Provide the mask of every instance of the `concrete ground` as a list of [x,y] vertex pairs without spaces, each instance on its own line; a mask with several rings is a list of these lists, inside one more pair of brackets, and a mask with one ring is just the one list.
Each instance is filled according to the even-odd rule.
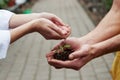
[[[48,65],[47,60],[46,62],[45,54],[50,51],[50,50],[55,44],[59,42],[60,41],[53,41],[55,40],[50,41],[46,40],[40,35],[37,33],[32,33],[34,34],[30,34],[24,37],[12,44],[11,45],[8,51],[8,53],[7,58],[0,60],[0,80],[112,80],[110,73],[110,71],[113,59],[114,59],[114,55],[113,54],[109,54],[98,58],[93,60],[84,66],[81,70],[77,71],[65,69],[57,70],[54,68]],[[71,36],[78,37],[82,36],[86,34],[96,27],[94,25],[82,7],[77,1],[78,0],[38,0],[38,2],[32,7],[32,11],[35,12],[50,12],[55,14],[61,18],[62,18],[64,22],[70,25],[72,29],[72,33]]]

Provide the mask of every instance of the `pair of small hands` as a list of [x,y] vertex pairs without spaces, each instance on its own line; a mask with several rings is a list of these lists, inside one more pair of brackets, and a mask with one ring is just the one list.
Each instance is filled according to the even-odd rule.
[[[35,23],[36,29],[36,31],[40,33],[44,38],[49,39],[64,39],[68,37],[70,35],[71,31],[70,27],[64,23],[62,21],[60,18],[53,14],[42,12],[44,13],[41,13],[39,17],[40,17],[40,19],[36,19],[34,23]],[[43,26],[38,26],[41,25]]]
[[70,27],[68,26],[64,23],[63,23],[61,19],[55,15],[50,13],[45,13],[46,12],[42,13],[36,13],[25,15],[18,15],[14,14],[11,19],[10,22],[10,29],[11,27],[10,33],[11,37],[11,41],[10,41],[11,43],[15,41],[23,36],[32,32],[37,32],[41,34],[44,38],[48,40],[49,38],[49,40],[52,39],[58,40],[59,39],[64,39],[68,37],[70,35],[71,31]]
[[[65,68],[71,69],[78,70],[84,65],[92,59],[94,58],[94,55],[92,53],[92,47],[90,45],[84,44],[83,45],[83,41],[79,38],[67,38],[66,40],[61,42],[54,47],[53,50],[46,55],[48,62],[51,66],[53,66],[58,69]],[[74,52],[69,55],[69,58],[70,60],[63,61],[59,60],[53,58],[54,53],[54,49],[55,50],[60,46],[64,44],[65,43],[71,45],[72,50],[74,50]]]

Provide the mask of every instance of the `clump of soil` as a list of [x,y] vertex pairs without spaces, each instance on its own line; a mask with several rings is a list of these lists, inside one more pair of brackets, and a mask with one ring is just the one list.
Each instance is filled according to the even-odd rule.
[[73,51],[71,48],[71,46],[67,44],[63,44],[65,45],[59,47],[55,52],[53,56],[54,59],[60,60],[64,61],[69,60],[69,56]]

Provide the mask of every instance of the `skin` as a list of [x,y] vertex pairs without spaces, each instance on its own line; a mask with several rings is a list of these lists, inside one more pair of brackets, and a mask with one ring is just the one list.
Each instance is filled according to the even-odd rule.
[[[111,9],[107,14],[101,21],[94,30],[93,30],[86,35],[80,38],[69,38],[64,41],[63,41],[55,46],[51,52],[46,55],[48,62],[51,66],[53,66],[58,69],[63,68],[65,68],[77,70],[81,69],[82,65],[83,66],[90,61],[95,58],[101,56],[105,54],[109,54],[107,53],[119,50],[120,46],[119,42],[118,42],[120,38],[120,9],[119,11],[120,4],[120,0],[114,0],[113,3],[113,5]],[[69,44],[70,44],[72,49],[75,51],[73,53],[69,55],[69,57],[71,60],[66,61],[62,61],[53,59],[54,50],[58,49],[56,48],[58,47],[64,43]]]
[[32,14],[24,14],[26,15],[22,14],[16,15],[16,14],[12,16],[12,18],[10,20],[10,25],[11,31],[10,29],[11,39],[11,43],[12,43],[20,38],[25,35],[33,32],[37,32],[41,34],[45,39],[56,39],[56,40],[60,39],[64,39],[70,35],[70,27],[69,27],[63,23],[61,19],[56,16],[56,15],[48,13],[34,13]]
[[30,21],[37,19],[44,18],[49,20],[53,22],[58,25],[62,25],[61,26],[65,25],[65,23],[63,23],[61,19],[55,15],[51,13],[41,12],[43,13],[38,13],[24,14],[14,14],[10,20],[9,24],[10,26],[10,28],[15,28]]
[[69,56],[71,60],[66,61],[62,61],[54,59],[52,58],[54,57],[50,57],[54,54],[54,50],[58,47],[56,46],[47,56],[47,57],[49,64],[53,66],[54,64],[54,67],[58,69],[63,68],[65,68],[77,70],[81,69],[81,67],[82,67],[86,64],[93,59],[109,53],[112,52],[120,50],[120,41],[119,43],[120,38],[120,34],[117,35],[104,41],[97,43],[93,45],[85,44],[81,46],[80,47],[81,43],[81,40],[77,38],[70,38],[66,40],[68,41],[64,42],[63,42],[57,46],[62,45],[65,43],[72,45],[72,47],[70,48],[74,49],[75,52],[74,52]]

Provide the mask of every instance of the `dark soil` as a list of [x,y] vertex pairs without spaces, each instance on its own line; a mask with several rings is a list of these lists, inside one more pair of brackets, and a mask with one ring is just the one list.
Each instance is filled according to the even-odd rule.
[[69,47],[65,47],[63,46],[61,47],[57,50],[55,52],[53,56],[54,59],[60,60],[64,61],[69,60],[69,55],[74,51]]

